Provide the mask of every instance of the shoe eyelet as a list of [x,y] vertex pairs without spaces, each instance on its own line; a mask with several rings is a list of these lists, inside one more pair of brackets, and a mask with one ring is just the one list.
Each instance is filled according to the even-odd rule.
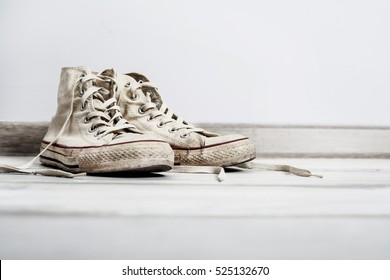
[[95,127],[91,126],[92,127],[88,128],[88,132],[91,133],[96,129]]
[[143,82],[143,80],[141,79],[137,82],[142,84]]
[[84,102],[81,106],[81,111],[84,111],[86,107],[86,105]]
[[127,82],[125,85],[126,89],[127,88],[131,86],[131,82]]
[[85,92],[82,88],[81,86],[80,91],[80,96],[83,96]]
[[87,74],[83,73],[80,75],[80,78],[84,78],[86,75]]
[[165,126],[165,123],[161,123],[161,122],[157,124],[158,129],[159,128],[163,128],[161,127]]
[[153,121],[153,119],[151,115],[149,115],[146,120],[150,122],[151,121]]
[[176,131],[176,129],[175,128],[171,128],[167,130],[169,131],[168,132],[172,133]]
[[145,111],[142,110],[142,106],[141,105],[138,109],[138,112],[141,114],[145,114]]
[[139,94],[138,93],[134,93],[131,98],[130,96],[130,98],[133,102],[134,101],[138,99],[139,98]]
[[90,119],[86,117],[84,120],[84,123],[89,123],[90,121]]
[[185,138],[189,136],[189,134],[187,133],[182,134],[180,136],[181,138]]

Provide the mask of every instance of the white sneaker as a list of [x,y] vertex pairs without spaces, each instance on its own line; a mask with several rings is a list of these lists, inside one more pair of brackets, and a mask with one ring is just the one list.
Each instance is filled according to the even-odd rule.
[[[230,166],[235,165],[249,161],[255,158],[256,154],[255,146],[252,140],[247,137],[240,135],[226,135],[222,136],[194,126],[185,121],[166,106],[158,92],[156,87],[143,75],[136,73],[116,76],[119,88],[117,94],[118,104],[125,119],[141,131],[154,133],[154,135],[170,144],[174,152],[175,158],[175,164],[181,165],[202,166]],[[104,75],[112,75],[112,73],[101,73]]]
[[[173,162],[173,153],[168,144],[153,136],[143,134],[123,118],[114,96],[117,86],[114,79],[94,74],[87,68],[62,68],[61,79],[58,94],[58,109],[41,144],[41,151],[40,160],[43,164],[57,167],[70,172],[84,172],[91,173],[125,171],[165,171],[171,169]],[[102,83],[110,85],[109,89],[101,86]]]

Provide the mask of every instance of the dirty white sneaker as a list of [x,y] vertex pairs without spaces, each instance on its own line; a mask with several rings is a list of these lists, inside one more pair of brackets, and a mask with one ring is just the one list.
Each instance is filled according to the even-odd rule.
[[163,101],[156,88],[144,75],[136,73],[131,73],[124,75],[118,75],[116,78],[119,88],[117,94],[118,103],[125,119],[135,126],[141,131],[146,132],[151,132],[156,136],[170,144],[174,152],[175,158],[175,164],[190,166],[218,166],[222,167],[235,165],[249,161],[255,158],[256,154],[255,146],[252,140],[247,137],[240,135],[228,135],[222,136],[197,127],[185,121],[172,111]]
[[[92,173],[126,171],[165,171],[171,169],[173,162],[173,152],[169,145],[151,135],[144,135],[122,117],[114,95],[117,87],[115,80],[104,76],[92,74],[88,68],[84,67],[77,68],[62,68],[61,77],[58,94],[58,109],[52,120],[48,130],[41,143],[41,150],[40,161],[45,165],[54,166],[70,172],[83,172]],[[108,89],[100,85],[111,85]]]

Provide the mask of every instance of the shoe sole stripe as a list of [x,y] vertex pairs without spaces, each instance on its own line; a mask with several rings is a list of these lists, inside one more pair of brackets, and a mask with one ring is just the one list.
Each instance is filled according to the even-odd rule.
[[66,164],[61,161],[57,159],[41,155],[40,157],[43,159],[50,161],[56,162],[64,166],[65,167],[70,169],[79,168],[79,165],[72,165]]

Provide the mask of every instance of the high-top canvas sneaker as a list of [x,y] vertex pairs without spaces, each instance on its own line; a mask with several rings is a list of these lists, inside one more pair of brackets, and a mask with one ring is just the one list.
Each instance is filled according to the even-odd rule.
[[[69,172],[83,172],[92,173],[126,171],[165,171],[171,169],[173,162],[173,152],[168,144],[153,136],[143,134],[123,118],[114,96],[117,86],[114,79],[104,76],[94,74],[86,67],[62,68],[58,96],[58,106],[57,111],[51,122],[48,130],[41,143],[41,149],[40,160],[44,165],[53,166]],[[110,85],[109,87],[102,87],[101,84]]]
[[131,73],[124,75],[120,75],[116,78],[119,88],[117,94],[118,103],[125,119],[135,126],[141,131],[146,132],[151,132],[157,137],[169,143],[174,151],[175,157],[175,164],[197,166],[222,166],[222,167],[235,165],[252,160],[256,157],[255,145],[249,138],[241,135],[228,135],[222,136],[197,127],[185,121],[166,106],[158,92],[156,87],[143,75],[136,73]]

